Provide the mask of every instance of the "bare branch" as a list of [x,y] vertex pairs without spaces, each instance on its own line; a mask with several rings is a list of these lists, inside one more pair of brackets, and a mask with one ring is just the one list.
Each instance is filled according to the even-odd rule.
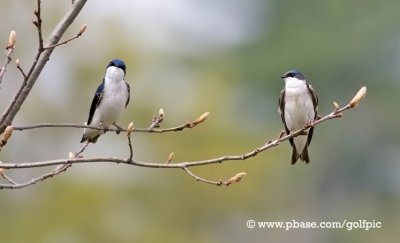
[[[104,158],[85,158],[75,157],[64,159],[35,162],[19,163],[4,163],[0,164],[0,168],[5,169],[17,169],[52,166],[59,165],[56,169],[49,173],[34,179],[30,182],[16,186],[11,184],[0,185],[0,188],[19,188],[33,184],[39,181],[42,181],[65,170],[73,164],[82,163],[96,163],[100,162],[119,163],[143,167],[154,168],[178,168],[182,169],[198,181],[215,185],[228,185],[239,181],[246,173],[240,173],[226,181],[211,181],[198,176],[189,170],[189,167],[199,166],[220,163],[227,161],[245,160],[255,156],[262,152],[278,145],[282,142],[303,133],[308,128],[316,126],[325,121],[341,117],[343,112],[349,109],[354,108],[349,104],[339,109],[335,108],[331,113],[307,125],[303,128],[284,136],[284,132],[280,132],[279,136],[274,140],[270,140],[265,144],[247,153],[240,155],[223,156],[211,159],[187,162],[169,163],[162,162],[158,163],[137,161],[132,159],[132,145],[130,139],[131,131],[135,130],[132,122],[128,127],[128,140],[130,152],[129,158],[125,159],[121,158],[114,158],[110,157]],[[363,95],[365,97],[365,91]]]
[[[19,89],[0,119],[0,133],[2,133],[7,126],[11,124],[15,116],[29,94],[32,88],[50,57],[54,49],[55,48],[44,49],[41,25],[42,21],[40,16],[41,12],[41,1],[37,0],[37,8],[34,12],[36,18],[33,22],[38,29],[39,47],[35,58],[31,67]],[[82,9],[87,0],[76,0],[69,11],[67,12],[54,29],[47,40],[47,46],[51,46],[57,43]]]
[[0,168],[0,176],[2,177],[12,185],[15,185],[18,184],[9,177],[5,174],[4,169]]
[[71,152],[70,151],[69,157],[70,159],[77,158],[81,158],[81,155],[85,150],[89,144],[89,142],[88,142],[84,143],[84,144],[79,151],[75,153]]
[[214,181],[203,178],[193,173],[189,168],[185,167],[181,168],[197,181],[202,182],[208,184],[219,186],[223,185],[228,186],[235,183],[239,182],[246,174],[247,173],[242,172],[235,175],[229,179],[225,181],[221,180],[221,179],[218,181]]
[[[69,123],[39,123],[41,124],[27,125],[21,125],[13,126],[14,130],[21,131],[33,129],[44,128],[81,128],[79,129],[85,128],[89,128],[99,130],[118,132],[117,131],[123,132],[127,132],[127,130],[125,129],[113,128],[104,128],[86,125],[81,124]],[[158,129],[152,128],[153,123],[152,121],[152,125],[148,128],[134,128],[134,131],[137,132],[156,133],[175,132],[184,130],[186,128],[194,128],[198,123],[199,125],[199,122],[195,123],[195,121],[190,121],[186,123],[178,126],[167,128],[162,129]],[[207,112],[202,115],[209,113]],[[160,124],[159,123],[161,122],[154,122]]]
[[34,13],[36,17],[36,19],[31,22],[36,26],[38,34],[38,40],[39,48],[39,52],[42,52],[43,50],[43,44],[42,27],[41,10],[41,0],[37,0],[37,9],[34,10]]
[[24,80],[28,79],[27,78],[26,74],[25,73],[21,67],[20,65],[20,61],[18,57],[16,60],[16,65],[17,69],[21,72],[22,75]]
[[16,38],[16,33],[13,29],[10,33],[9,38],[5,49],[6,57],[3,66],[0,67],[0,85],[1,87],[2,80],[4,75],[6,71],[7,66],[11,61],[11,55],[15,48]]
[[76,36],[70,38],[62,42],[55,44],[44,47],[43,49],[49,49],[54,48],[58,46],[66,44],[71,41],[78,38],[83,34],[86,29],[86,24],[82,26],[81,29]]
[[66,171],[71,165],[71,164],[66,163],[58,166],[54,169],[51,171],[47,173],[34,178],[27,182],[22,183],[18,183],[14,181],[9,178],[3,173],[2,176],[7,179],[10,183],[8,184],[0,184],[0,189],[18,189],[30,186],[35,184],[38,182],[43,181],[54,176],[59,174],[62,172]]
[[196,179],[194,180],[198,180],[197,181],[209,184],[218,186],[225,185],[226,185],[226,182],[221,181],[223,180],[215,181],[208,180],[196,175],[186,167],[181,168],[186,172],[192,177]]

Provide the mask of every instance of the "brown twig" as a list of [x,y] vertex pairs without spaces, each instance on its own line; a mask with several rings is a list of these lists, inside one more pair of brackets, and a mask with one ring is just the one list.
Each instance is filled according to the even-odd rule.
[[0,173],[0,177],[1,175],[5,180],[9,182],[9,184],[13,185],[17,185],[19,183],[17,183],[11,179],[11,178],[7,176],[3,170],[4,169],[1,169]]
[[219,186],[223,185],[227,185],[227,183],[221,180],[217,181],[212,181],[207,179],[201,178],[203,177],[198,176],[191,171],[190,171],[188,167],[182,167],[182,169],[197,181],[213,185]]
[[15,48],[16,38],[16,34],[14,30],[13,29],[10,33],[8,41],[5,50],[6,48],[5,54],[6,52],[6,57],[3,66],[0,67],[0,88],[1,86],[2,80],[4,75],[6,71],[7,66],[11,61],[11,55]]
[[30,186],[35,184],[38,182],[43,181],[54,176],[59,174],[62,172],[66,171],[71,165],[72,164],[65,163],[58,166],[50,172],[46,173],[34,178],[29,181],[22,183],[18,183],[12,180],[3,173],[2,174],[3,177],[8,181],[9,181],[9,184],[0,184],[0,189],[18,189]]
[[224,185],[224,186],[228,186],[234,183],[237,183],[247,174],[243,172],[238,173],[227,180],[223,181],[225,180],[214,181],[206,179],[195,174],[187,167],[182,167],[183,170],[197,181],[202,182],[208,184],[219,186]]
[[21,73],[25,82],[26,79],[27,81],[27,77],[25,73],[22,68],[21,68],[19,59],[17,57],[16,62],[16,66],[17,68]]
[[[14,130],[19,131],[42,128],[89,128],[99,130],[118,132],[117,131],[123,132],[127,132],[127,130],[125,129],[113,128],[104,128],[86,125],[81,124],[69,123],[39,123],[41,124],[27,125],[21,125],[13,126]],[[157,133],[174,132],[181,131],[187,128],[193,128],[200,123],[195,123],[195,121],[191,121],[181,125],[173,127],[161,129],[152,128],[152,125],[148,128],[135,128],[134,131],[136,132]],[[192,125],[195,124],[197,125]]]
[[36,16],[36,19],[31,22],[36,26],[38,34],[38,40],[39,48],[39,52],[42,52],[43,50],[43,42],[42,27],[41,10],[41,0],[37,0],[37,7],[34,11],[34,15]]
[[42,48],[45,50],[48,49],[51,49],[59,46],[62,45],[66,44],[71,41],[80,37],[85,31],[87,27],[86,28],[86,24],[82,26],[81,29],[76,36],[70,38],[66,40],[56,44],[50,45]]
[[[6,56],[5,61],[3,65],[3,66],[0,67],[0,85],[1,85],[4,74],[5,74],[7,66],[11,61],[12,60],[10,56],[11,56],[12,50],[11,48],[9,51],[8,49]],[[1,89],[1,86],[0,87]]]
[[78,152],[74,153],[73,154],[72,158],[76,158],[80,157],[80,156],[85,150],[89,144],[89,142],[88,142],[84,143],[84,144]]

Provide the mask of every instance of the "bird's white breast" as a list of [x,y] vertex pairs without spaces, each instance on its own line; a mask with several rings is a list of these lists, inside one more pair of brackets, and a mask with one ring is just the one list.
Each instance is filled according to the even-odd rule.
[[118,121],[125,107],[128,96],[128,92],[126,84],[122,79],[118,81],[113,78],[108,78],[111,76],[106,76],[104,82],[104,90],[102,99],[94,114],[92,125],[98,126],[102,123],[102,126],[107,127]]
[[[285,78],[285,104],[284,113],[286,125],[290,131],[294,131],[303,128],[307,122],[312,122],[315,117],[314,106],[307,85],[305,81],[294,78]],[[302,151],[305,145],[308,136],[299,136],[294,139],[298,151]]]
[[128,94],[126,84],[122,81],[117,83],[105,81],[105,85],[104,96],[98,108],[98,113],[101,114],[101,118],[103,125],[108,126],[117,121],[121,115],[125,107],[126,102]]
[[314,107],[306,82],[304,81],[293,78],[289,78],[285,80],[285,108],[284,112],[286,124],[290,131],[299,129],[304,127],[305,123],[313,121],[315,116]]

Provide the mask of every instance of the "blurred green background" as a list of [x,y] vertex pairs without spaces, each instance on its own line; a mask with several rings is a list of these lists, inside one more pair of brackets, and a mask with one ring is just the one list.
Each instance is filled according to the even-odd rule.
[[[173,150],[176,155],[174,161],[189,161],[247,152],[277,136],[282,126],[277,110],[277,101],[283,82],[279,77],[287,70],[298,67],[317,90],[320,100],[319,114],[326,114],[333,109],[332,100],[344,106],[362,85],[369,87],[367,97],[360,107],[344,114],[343,118],[321,124],[316,128],[310,149],[311,163],[290,165],[291,150],[288,142],[248,160],[194,168],[194,172],[208,179],[228,178],[242,170],[248,174],[240,183],[227,187],[217,187],[197,182],[180,170],[149,169],[117,164],[100,164],[75,165],[63,174],[25,189],[0,191],[0,242],[242,242],[246,241],[335,242],[394,242],[398,239],[400,222],[400,142],[399,83],[400,67],[400,2],[394,0],[372,1],[343,1],[233,0],[227,1],[197,0],[117,0],[113,1],[89,1],[63,39],[73,36],[85,22],[89,27],[82,37],[56,49],[13,124],[31,124],[45,122],[85,123],[94,91],[104,75],[105,66],[113,58],[122,58],[127,64],[127,79],[131,86],[131,102],[119,123],[125,127],[132,120],[137,127],[147,127],[153,115],[162,107],[166,113],[163,128],[182,124],[207,111],[212,113],[207,121],[194,129],[177,133],[161,134],[134,133],[134,159],[153,162],[164,161]],[[36,161],[68,157],[68,151],[78,151],[81,129],[61,129],[39,129],[15,133],[0,155],[2,162]],[[12,57],[18,58],[26,71],[33,60],[37,45],[36,30],[31,23],[35,1],[2,1],[0,12],[0,41],[5,43],[12,28],[17,32],[17,48]],[[382,222],[382,228],[369,230],[323,229],[308,230],[248,229],[245,222],[250,219],[265,221],[344,221],[373,220]],[[84,157],[104,156],[127,157],[129,153],[125,136],[107,133],[85,151]],[[43,27],[45,38],[69,7],[71,1],[43,1]],[[21,77],[14,65],[10,64],[0,89],[0,110],[4,110],[20,85]],[[23,182],[47,170],[41,169],[6,171],[11,178]]]

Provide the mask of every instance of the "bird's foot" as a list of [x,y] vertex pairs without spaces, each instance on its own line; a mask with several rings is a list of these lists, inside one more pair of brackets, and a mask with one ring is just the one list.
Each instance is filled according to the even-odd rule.
[[120,133],[123,129],[123,128],[115,123],[113,123],[113,127],[114,126],[117,128],[116,133],[116,134],[120,134]]
[[108,128],[109,127],[104,126],[102,121],[101,123],[100,121],[99,126],[101,128],[102,128],[104,133],[106,133]]
[[299,135],[301,136],[308,135],[307,131],[303,131],[298,134]]
[[306,122],[304,126],[304,128],[310,128],[311,127],[313,122],[311,121],[307,122]]
[[308,129],[312,126],[312,122],[306,122],[303,129],[304,129],[303,131],[298,134],[300,135],[307,135],[308,133]]

